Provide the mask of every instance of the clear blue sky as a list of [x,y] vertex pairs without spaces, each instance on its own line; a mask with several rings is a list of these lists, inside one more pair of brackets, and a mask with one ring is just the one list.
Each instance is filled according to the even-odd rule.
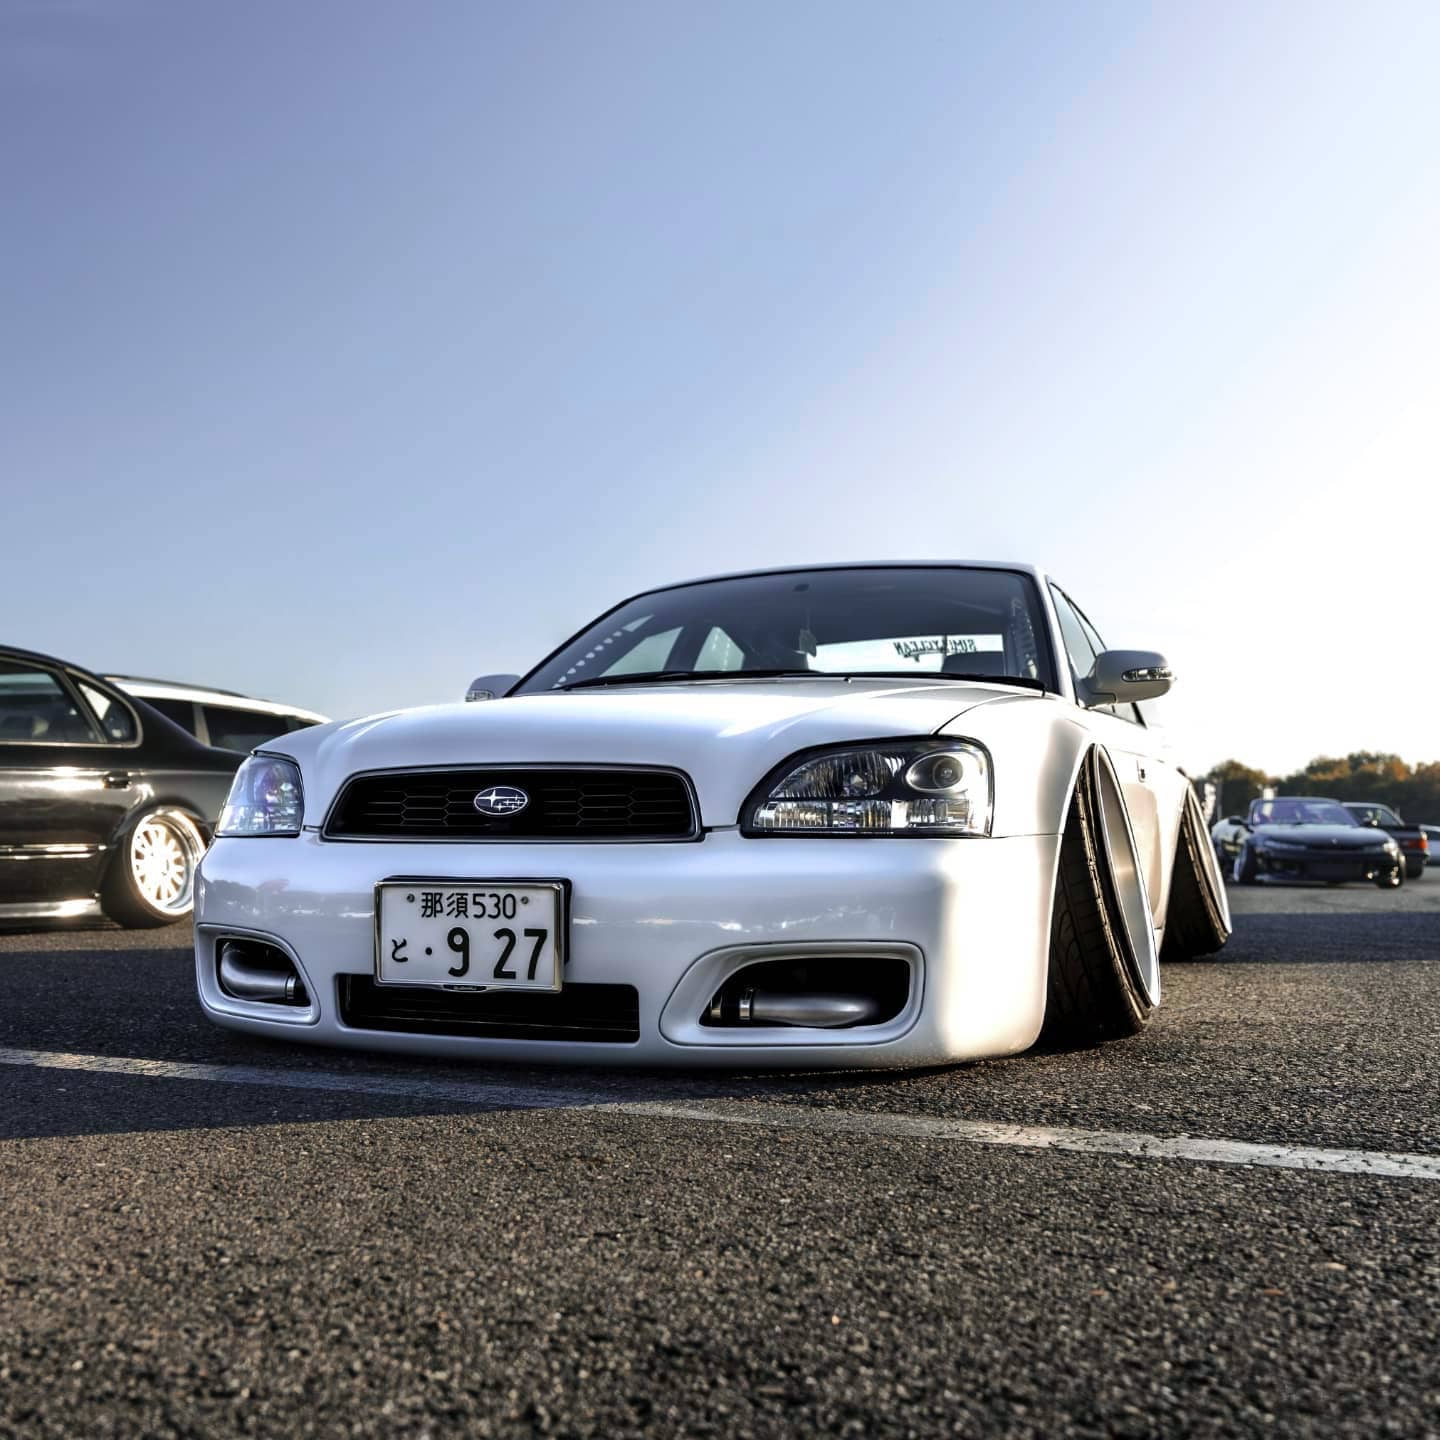
[[90,665],[230,686],[342,714],[458,696],[475,671],[521,668],[621,593],[696,573],[794,561],[943,555],[1034,559],[1062,577],[1112,642],[1165,649],[1185,682],[1165,706],[1185,760],[1199,767],[1230,753],[1276,769],[1365,744],[1440,759],[1440,645],[1440,6],[1433,4],[552,4],[0,0],[0,636]]

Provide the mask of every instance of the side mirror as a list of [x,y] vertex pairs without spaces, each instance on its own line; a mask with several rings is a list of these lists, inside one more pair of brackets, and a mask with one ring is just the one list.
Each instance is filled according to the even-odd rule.
[[1163,655],[1153,652],[1134,650],[1107,650],[1096,656],[1091,672],[1078,683],[1079,698],[1086,706],[1127,703],[1157,698],[1169,690],[1173,682],[1173,673]]
[[1226,823],[1231,825],[1244,826],[1247,824],[1246,820],[1242,817],[1238,815],[1226,816]]
[[520,675],[500,673],[477,676],[471,683],[464,697],[467,702],[484,701],[503,698],[520,679]]

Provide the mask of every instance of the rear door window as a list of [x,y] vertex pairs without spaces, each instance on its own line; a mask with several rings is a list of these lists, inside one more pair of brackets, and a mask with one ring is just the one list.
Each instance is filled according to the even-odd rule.
[[129,708],[115,697],[91,684],[75,677],[78,685],[93,714],[99,721],[106,739],[112,743],[125,744],[132,743],[138,739],[138,726],[134,715]]
[[94,744],[100,737],[70,691],[55,674],[18,662],[0,662],[0,744]]

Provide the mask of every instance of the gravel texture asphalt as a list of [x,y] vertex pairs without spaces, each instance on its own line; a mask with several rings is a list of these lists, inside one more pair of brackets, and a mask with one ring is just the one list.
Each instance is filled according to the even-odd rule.
[[[7,1218],[0,1253],[0,1436],[447,1435],[1379,1435],[1440,1436],[1440,1182],[970,1144],[884,1131],[887,1116],[959,1119],[1440,1155],[1440,873],[1389,894],[1365,887],[1232,890],[1238,930],[1221,958],[1165,968],[1165,1008],[1144,1036],[1102,1048],[922,1072],[789,1075],[612,1073],[424,1064],[260,1043],[208,1027],[194,1003],[187,931],[71,930],[0,935],[0,1047],[355,1076],[487,1079],[496,1098],[486,1102],[0,1065],[0,1190]],[[792,1107],[783,1129],[514,1100],[550,1088],[604,1100]],[[819,1121],[830,1111],[876,1117],[875,1133],[842,1133]]]

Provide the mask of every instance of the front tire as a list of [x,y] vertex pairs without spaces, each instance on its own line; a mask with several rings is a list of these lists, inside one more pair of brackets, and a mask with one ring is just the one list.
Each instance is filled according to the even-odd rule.
[[[1043,1042],[1057,1047],[1091,1045],[1139,1033],[1152,1017],[1160,996],[1152,921],[1119,791],[1107,761],[1096,749],[1087,757],[1073,795],[1061,844],[1053,910]],[[1129,846],[1130,863],[1115,863],[1113,846]],[[1116,870],[1135,893],[1121,895],[1116,882]],[[1144,934],[1132,936],[1143,918]],[[1123,823],[1124,834],[1117,834],[1117,819]]]
[[159,807],[142,814],[119,841],[101,893],[101,906],[110,918],[126,928],[154,928],[186,919],[193,911],[196,874],[205,846],[197,825],[182,811]]
[[1246,842],[1242,847],[1235,860],[1232,873],[1234,881],[1239,884],[1247,885],[1256,883],[1258,872],[1256,857],[1252,846]]
[[1381,889],[1398,889],[1404,884],[1406,877],[1406,868],[1402,860],[1392,871],[1377,876],[1374,883]]

